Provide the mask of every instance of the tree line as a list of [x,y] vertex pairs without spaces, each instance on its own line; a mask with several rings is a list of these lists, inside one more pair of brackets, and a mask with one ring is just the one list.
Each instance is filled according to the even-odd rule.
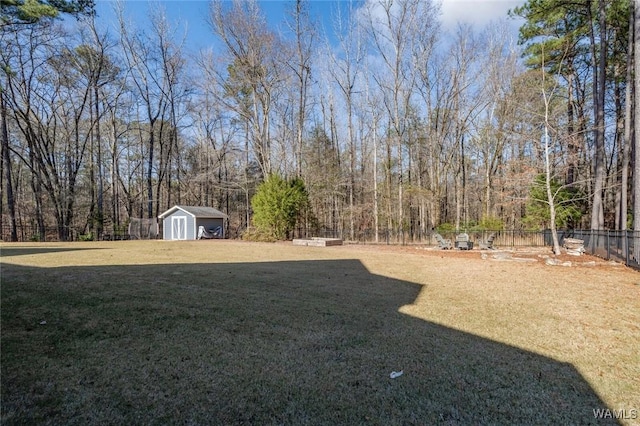
[[207,20],[211,33],[210,48],[196,52],[188,48],[181,26],[160,9],[149,10],[149,25],[139,29],[129,20],[124,3],[115,3],[116,26],[100,27],[92,1],[2,0],[0,99],[2,150],[2,226],[11,229],[9,239],[17,239],[17,229],[29,225],[41,239],[53,225],[60,240],[73,238],[73,230],[93,237],[125,227],[130,217],[153,218],[175,204],[213,206],[229,214],[229,235],[239,236],[253,224],[252,198],[266,178],[276,175],[304,186],[309,201],[297,222],[298,232],[331,231],[351,240],[361,232],[395,231],[416,239],[435,228],[457,230],[479,227],[498,229],[539,229],[553,227],[639,230],[640,162],[636,162],[638,73],[634,69],[638,46],[637,9],[630,0],[529,0],[509,13],[524,20],[515,41],[507,20],[499,20],[479,29],[464,23],[451,30],[442,26],[438,4],[430,0],[371,0],[361,3],[342,3],[325,34],[306,0],[292,0],[280,24],[269,23],[257,1],[211,1]]

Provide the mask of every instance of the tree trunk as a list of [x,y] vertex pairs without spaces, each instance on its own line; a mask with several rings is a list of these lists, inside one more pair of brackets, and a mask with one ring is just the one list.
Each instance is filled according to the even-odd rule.
[[[560,255],[561,253],[559,241],[556,226],[555,198],[551,188],[551,183],[552,179],[551,170],[550,147],[548,129],[548,127],[545,122],[544,148],[545,162],[545,187],[549,206],[550,220],[550,227],[553,243],[553,251],[555,255]],[[546,106],[546,118],[548,121],[548,103]]]
[[[95,127],[90,134],[89,158],[89,191],[90,203],[87,224],[88,232],[93,233],[95,228],[96,208],[96,202],[97,184],[95,176],[96,161],[95,150],[96,140]],[[90,117],[90,121],[95,124],[97,119],[93,114],[94,111],[92,103],[96,98],[91,97],[89,109]]]
[[102,162],[102,158],[100,125],[99,104],[99,90],[97,82],[95,82],[94,87],[95,111],[95,140],[97,152],[96,151],[97,163],[97,174],[98,172],[97,187],[97,237],[101,237],[103,232],[104,222],[104,174]]
[[640,25],[637,24],[640,22],[640,8],[636,0],[632,5],[634,18],[634,49],[633,49],[635,61],[633,62],[635,70],[634,87],[634,108],[632,120],[634,124],[634,170],[633,168],[634,201],[633,212],[634,224],[633,228],[634,232],[634,257],[637,263],[640,259],[640,157],[640,127],[636,122],[638,111],[640,111],[640,97],[637,92],[640,85],[640,67],[637,63],[637,59],[640,58]]
[[606,172],[605,167],[605,152],[604,133],[605,127],[604,106],[606,83],[606,10],[604,0],[598,0],[598,23],[600,35],[599,48],[597,66],[595,59],[595,37],[592,29],[592,49],[594,61],[594,114],[595,126],[594,130],[595,152],[593,201],[591,219],[591,230],[599,230],[604,228],[604,207],[603,196],[605,176]]
[[0,88],[0,114],[1,126],[2,148],[6,185],[7,205],[9,210],[10,222],[10,241],[17,242],[17,229],[16,222],[15,203],[13,191],[12,172],[12,167],[10,157],[10,152],[7,121],[7,113],[5,97],[5,89]]
[[153,184],[152,173],[154,156],[155,136],[154,132],[155,130],[155,120],[150,120],[149,127],[149,153],[147,169],[147,175],[146,180],[148,201],[147,204],[147,214],[149,219],[153,218]]
[[349,145],[349,234],[352,241],[355,239],[354,203],[355,170],[355,149],[353,125],[353,121],[352,104],[351,93],[347,92],[346,100],[347,102],[347,121]]
[[573,89],[573,81],[575,77],[575,73],[572,66],[567,78],[567,122],[568,144],[567,148],[568,152],[568,163],[566,181],[567,185],[572,186],[576,179],[577,157],[577,147],[575,129]]
[[[298,99],[298,110],[296,134],[296,170],[298,178],[303,176],[303,133],[306,120],[307,92],[309,79],[311,71],[309,64],[312,54],[311,49],[313,42],[314,32],[308,21],[308,3],[301,0],[296,0],[295,10],[296,50],[298,61],[296,71],[299,86]],[[306,40],[309,44],[304,44]],[[308,39],[303,38],[306,35]]]
[[[622,157],[621,178],[620,204],[619,211],[619,229],[623,231],[627,229],[628,197],[628,183],[631,143],[632,117],[632,91],[633,81],[632,83],[633,74],[632,70],[633,66],[633,38],[634,18],[633,11],[631,11],[629,21],[629,28],[628,53],[626,65],[626,85],[625,92],[624,133],[623,141],[624,145]],[[626,239],[622,240],[626,245]]]
[[377,117],[374,116],[373,121],[373,180],[374,202],[374,226],[375,242],[378,243],[379,241],[379,209],[378,205],[379,201],[378,197],[377,176]]

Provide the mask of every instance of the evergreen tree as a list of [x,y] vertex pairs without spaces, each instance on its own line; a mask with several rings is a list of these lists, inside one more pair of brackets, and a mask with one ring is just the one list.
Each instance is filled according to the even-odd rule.
[[308,195],[303,180],[296,178],[288,181],[276,174],[271,174],[259,187],[251,202],[254,213],[253,219],[255,227],[265,235],[279,240],[287,239],[294,228],[300,214],[309,204]]
[[[631,2],[627,0],[528,0],[523,6],[515,8],[510,14],[524,18],[526,22],[520,29],[520,43],[526,45],[525,55],[529,68],[539,68],[543,63],[547,71],[561,77],[565,82],[567,119],[566,130],[567,171],[565,181],[566,185],[577,185],[580,176],[591,182],[591,229],[603,229],[605,225],[605,205],[609,188],[605,185],[610,171],[607,165],[607,149],[611,149],[607,144],[613,137],[607,133],[607,121],[623,122],[622,108],[618,107],[614,115],[609,112],[606,102],[609,97],[621,98],[615,91],[621,87],[616,80],[621,78],[627,65],[622,59],[627,57],[625,38]],[[593,173],[579,166],[580,153],[589,150],[592,145],[594,150],[591,156]],[[586,113],[590,108],[593,112],[592,118]]]
[[44,18],[56,18],[61,13],[71,14],[75,16],[82,15],[90,15],[94,13],[95,4],[94,0],[0,0],[0,21],[3,24],[33,24]]
[[[565,227],[570,223],[575,223],[579,222],[582,216],[582,204],[583,194],[577,195],[574,190],[563,184],[557,179],[552,179],[550,183],[552,193],[555,207],[556,223],[558,227]],[[550,219],[550,212],[548,199],[546,191],[545,175],[541,174],[536,177],[533,185],[531,188],[528,202],[526,206],[526,215],[523,221],[530,228],[534,230],[544,229],[549,227]]]

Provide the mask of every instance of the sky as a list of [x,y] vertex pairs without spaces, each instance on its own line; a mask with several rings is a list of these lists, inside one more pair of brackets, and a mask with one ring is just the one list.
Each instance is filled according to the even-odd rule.
[[[125,14],[133,21],[136,26],[144,27],[147,18],[149,7],[162,7],[173,25],[177,26],[180,35],[186,33],[188,46],[195,51],[208,47],[214,42],[214,37],[206,21],[210,2],[206,0],[126,0],[125,5]],[[472,24],[476,30],[480,30],[489,23],[507,19],[507,11],[523,4],[525,0],[442,0],[441,17],[444,29],[450,31],[454,30],[458,22],[464,22]],[[345,8],[348,4],[346,0],[312,0],[310,5],[312,16],[322,24],[326,33],[330,33],[332,26],[332,20],[337,8],[341,7]],[[284,0],[261,0],[260,3],[269,23],[275,26],[282,25],[284,15],[292,2]],[[97,0],[98,20],[112,27],[116,25],[113,9],[115,5],[115,0]],[[518,21],[511,21],[515,38],[517,35]],[[356,4],[363,1],[355,0]]]
[[479,28],[493,21],[500,19],[506,19],[509,10],[526,3],[522,0],[444,0],[442,3],[442,17],[445,27],[451,28],[458,21],[468,22]]

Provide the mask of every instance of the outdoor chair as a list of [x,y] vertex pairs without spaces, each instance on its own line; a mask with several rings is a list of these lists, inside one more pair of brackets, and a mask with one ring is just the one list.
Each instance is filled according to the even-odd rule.
[[435,233],[434,235],[439,247],[438,248],[446,250],[452,248],[452,243],[450,239],[444,239],[439,233]]
[[493,244],[495,237],[495,233],[491,233],[487,239],[486,241],[481,241],[479,242],[479,246],[481,250],[493,250],[494,248]]
[[473,249],[473,243],[470,239],[468,234],[467,233],[463,233],[456,236],[455,246],[457,249],[464,250],[469,250]]

